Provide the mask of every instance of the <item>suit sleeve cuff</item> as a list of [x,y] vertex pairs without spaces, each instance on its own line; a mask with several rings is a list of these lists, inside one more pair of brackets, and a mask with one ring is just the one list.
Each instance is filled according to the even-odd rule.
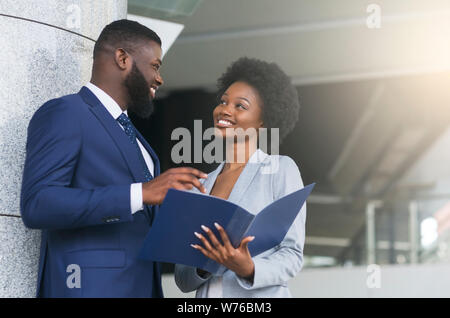
[[138,211],[143,210],[144,206],[143,205],[142,184],[143,183],[133,183],[135,184],[131,184],[130,191],[131,211],[132,215]]
[[265,265],[262,261],[261,263],[259,258],[255,258],[257,259],[253,259],[254,263],[254,273],[253,282],[251,282],[235,274],[236,279],[240,286],[245,289],[247,290],[251,290],[259,288],[264,287],[264,279],[262,273],[264,273],[264,267]]

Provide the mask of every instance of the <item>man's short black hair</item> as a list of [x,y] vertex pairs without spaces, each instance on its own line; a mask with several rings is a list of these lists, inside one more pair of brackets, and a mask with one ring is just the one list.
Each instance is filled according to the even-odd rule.
[[114,49],[121,48],[133,50],[144,41],[153,41],[157,43],[161,46],[161,39],[154,31],[135,21],[123,19],[112,22],[103,29],[94,47],[94,60],[99,52],[107,48],[108,47]]
[[279,128],[279,133],[280,143],[293,129],[298,119],[300,106],[298,94],[296,88],[292,85],[291,80],[281,69],[277,64],[251,58],[243,57],[234,62],[218,80],[219,99],[231,84],[240,81],[245,82],[257,90],[262,101],[262,114],[265,128]]

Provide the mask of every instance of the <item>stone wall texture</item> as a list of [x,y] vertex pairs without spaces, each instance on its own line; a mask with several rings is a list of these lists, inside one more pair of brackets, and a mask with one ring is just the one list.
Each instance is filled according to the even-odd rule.
[[25,228],[20,217],[20,190],[25,153],[25,147],[28,123],[35,111],[47,100],[68,94],[75,93],[90,79],[94,42],[105,25],[115,20],[126,18],[127,10],[127,0],[0,0],[0,24],[2,28],[0,35],[3,50],[0,60],[0,246],[0,297],[34,297],[36,290],[40,240],[40,231]]

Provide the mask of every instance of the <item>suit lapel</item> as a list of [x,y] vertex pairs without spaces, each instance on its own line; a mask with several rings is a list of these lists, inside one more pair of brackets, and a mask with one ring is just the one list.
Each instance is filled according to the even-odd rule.
[[[152,148],[145,139],[139,132],[136,128],[136,133],[137,137],[141,143],[150,155],[153,161],[154,167],[154,174],[153,176],[154,178],[160,175],[160,163],[158,158],[156,154]],[[146,210],[146,215],[148,218],[150,225],[152,224],[159,210],[159,206],[158,205],[152,206],[144,205],[144,209]]]
[[136,133],[137,137],[141,143],[150,155],[153,161],[154,167],[154,177],[158,176],[160,173],[160,164],[159,159],[156,154],[152,148],[145,139],[136,128]]
[[204,180],[203,184],[206,190],[206,193],[209,195],[213,187],[218,176],[222,170],[224,165],[224,162],[222,162],[214,171],[209,174],[207,179],[205,180]]
[[258,148],[251,157],[247,163],[235,184],[229,196],[228,201],[238,204],[242,199],[246,191],[255,177],[263,162],[268,155],[259,149]]
[[[109,134],[120,151],[124,160],[128,166],[129,170],[133,177],[135,182],[144,182],[144,173],[141,160],[138,156],[135,146],[131,143],[121,127],[91,91],[88,88],[84,87],[80,90],[79,94],[87,104],[91,105],[91,110]],[[158,176],[160,172],[160,167],[158,158],[153,150],[136,129],[139,139],[150,154],[153,160],[155,169],[154,170],[155,176]],[[144,204],[144,214],[150,224],[158,210],[157,206],[150,207]]]
[[83,86],[79,93],[81,97],[85,100],[85,102],[92,106],[90,109],[100,122],[112,138],[121,153],[123,158],[127,165],[133,177],[135,182],[142,182],[144,179],[144,175],[140,159],[134,145],[129,141],[128,137],[116,121],[101,103],[89,89]]
[[[264,161],[268,156],[268,155],[258,148],[255,153],[251,157],[238,178],[229,196],[228,201],[238,204],[241,200],[245,192],[250,185]],[[218,168],[208,175],[208,177],[204,183],[206,190],[209,195],[213,187],[218,176],[222,170],[224,166],[224,161],[218,167]]]

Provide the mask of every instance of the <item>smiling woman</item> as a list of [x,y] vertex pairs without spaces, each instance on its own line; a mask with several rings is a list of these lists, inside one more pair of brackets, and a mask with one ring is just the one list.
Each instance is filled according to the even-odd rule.
[[[235,98],[235,105],[240,112],[245,111],[256,111],[255,115],[261,114],[262,125],[269,130],[272,128],[276,128],[280,129],[280,142],[292,131],[298,119],[300,106],[297,91],[291,83],[291,79],[283,72],[277,64],[245,57],[234,62],[218,80],[218,95],[220,99],[220,105],[225,104]],[[236,95],[230,96],[229,90],[233,91]],[[261,110],[255,109],[257,104]]]
[[257,90],[245,82],[239,81],[234,83],[223,93],[218,106],[213,110],[214,123],[216,127],[220,129],[225,136],[227,130],[222,128],[241,128],[245,130],[249,128],[254,128],[258,129],[263,127],[262,114],[262,108],[261,110],[262,102]]
[[[294,126],[298,118],[299,104],[297,93],[289,78],[276,64],[243,57],[231,65],[218,81],[220,101],[213,111],[214,126],[217,130],[218,137],[226,138],[226,161],[221,163],[217,169],[211,173],[203,184],[208,194],[236,203],[255,214],[268,204],[303,187],[303,183],[297,166],[291,158],[284,156],[268,155],[256,146],[261,128],[282,128],[281,138],[285,137]],[[295,276],[302,267],[305,230],[306,211],[304,206],[280,245],[254,257],[249,252],[248,245],[254,240],[263,239],[251,236],[243,238],[238,247],[231,245],[226,229],[219,224],[214,224],[221,236],[216,236],[210,228],[199,225],[199,231],[192,234],[201,242],[190,246],[213,261],[223,265],[227,270],[220,276],[214,276],[202,270],[178,264],[175,270],[175,279],[178,286],[184,293],[197,289],[197,297],[290,297],[287,281]],[[235,138],[239,129],[243,131],[254,130],[256,134],[248,135],[243,138]],[[277,161],[277,168],[268,173],[265,168]]]

